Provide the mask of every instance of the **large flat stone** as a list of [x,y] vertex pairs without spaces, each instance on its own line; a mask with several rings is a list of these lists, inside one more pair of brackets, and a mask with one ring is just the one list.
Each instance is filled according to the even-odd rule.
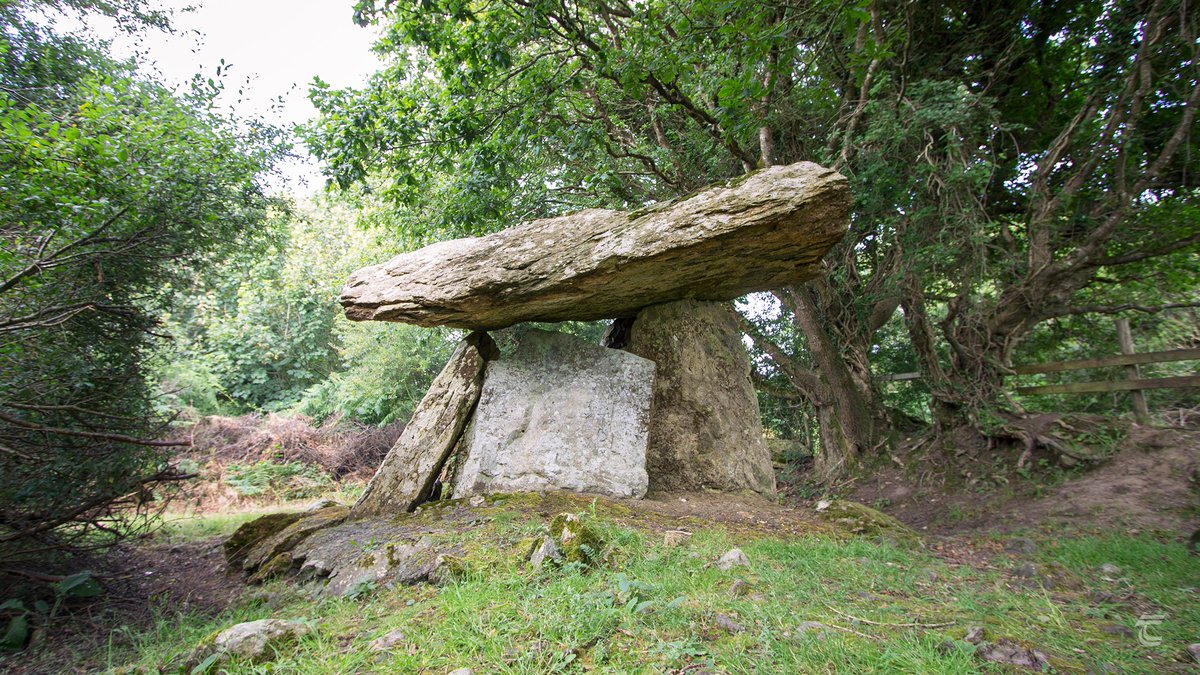
[[354,516],[410,511],[429,497],[439,473],[458,441],[479,399],[487,361],[498,355],[498,349],[486,333],[473,333],[461,342],[416,409],[400,437],[388,454],[353,509]]
[[347,518],[350,512],[345,506],[335,505],[315,512],[303,515],[286,527],[249,546],[244,556],[241,557],[243,570],[250,571],[257,569],[279,555],[289,551],[313,533],[340,523]]
[[634,355],[594,345],[566,334],[531,329],[518,337],[519,345],[512,355],[489,362],[479,405],[460,445],[467,454],[454,480],[454,498],[500,492],[564,490],[621,497],[642,497],[648,488],[645,458],[652,387],[655,374],[655,363]]
[[747,489],[766,495],[774,494],[774,474],[763,432],[756,393],[750,378],[750,358],[741,340],[741,333],[727,303],[682,301],[645,308],[634,320],[627,349],[633,353],[654,361],[658,365],[647,458],[651,489],[658,491],[688,491],[706,489],[729,491]]
[[833,170],[806,162],[770,168],[681,199],[632,212],[589,210],[567,216],[524,223],[487,236],[442,242],[353,273],[340,296],[348,318],[488,330],[528,321],[586,320],[634,316],[643,307],[682,299],[729,300],[751,291],[778,288],[817,276],[820,257],[842,237],[848,227],[851,199],[846,179]]

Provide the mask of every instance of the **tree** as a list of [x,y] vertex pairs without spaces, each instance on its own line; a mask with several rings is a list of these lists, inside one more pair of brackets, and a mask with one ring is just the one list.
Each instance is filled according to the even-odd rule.
[[[358,8],[358,20],[387,23],[379,50],[396,56],[393,67],[376,75],[366,92],[314,90],[313,99],[323,114],[309,140],[314,152],[330,162],[332,178],[341,185],[364,184],[374,175],[394,202],[432,214],[431,231],[481,232],[511,221],[592,206],[635,208],[649,201],[675,197],[714,181],[771,164],[819,157],[820,120],[835,117],[838,100],[818,87],[801,87],[798,71],[812,64],[810,50],[795,50],[796,44],[818,43],[854,18],[764,4],[693,3],[685,8],[667,4],[525,2],[512,0],[482,8],[459,2],[429,3],[418,7],[362,2]],[[784,363],[794,385],[820,410],[830,474],[861,450],[878,445],[870,377],[855,377],[829,331],[812,320],[799,323],[816,331],[806,335],[820,370],[801,368],[792,357]],[[816,300],[803,288],[780,293],[789,309],[811,307]],[[854,363],[866,365],[866,344]]]
[[1182,4],[1158,1],[1015,6],[980,16],[966,15],[967,29],[980,35],[1007,26],[1007,41],[981,53],[971,71],[999,115],[996,135],[988,147],[994,156],[991,175],[968,212],[978,214],[966,222],[965,239],[980,248],[956,278],[936,281],[948,296],[936,327],[948,348],[948,364],[922,338],[936,330],[924,303],[937,287],[929,281],[906,292],[905,307],[942,419],[984,427],[979,417],[994,409],[1014,351],[1041,321],[1082,311],[1080,299],[1098,277],[1118,273],[1122,266],[1195,250],[1200,234],[1197,224],[1196,140],[1191,135],[1200,101],[1200,64],[1196,59],[1197,17]]
[[[131,66],[111,60],[89,41],[53,32],[54,3],[7,2],[0,9],[8,28],[0,40],[0,344],[0,559],[18,556],[42,546],[102,544],[127,531],[128,507],[147,504],[152,486],[181,477],[169,466],[166,450],[175,443],[159,439],[165,421],[156,415],[141,365],[147,349],[157,336],[155,315],[169,286],[189,259],[200,252],[216,250],[262,221],[269,203],[258,180],[282,149],[272,129],[222,118],[212,110],[213,84],[179,96],[133,73]],[[160,17],[146,12],[140,2],[101,4],[81,1],[64,5],[82,11],[104,11],[136,26],[159,25]]]
[[244,236],[237,252],[229,257],[222,250],[214,260],[198,264],[187,286],[174,295],[165,323],[175,339],[156,355],[157,371],[169,390],[184,389],[173,394],[192,402],[209,401],[196,407],[203,414],[283,409],[296,403],[307,388],[323,380],[340,365],[334,331],[338,292],[347,275],[354,269],[368,236],[348,225],[346,216],[333,210],[300,207],[272,214],[271,223]]
[[371,217],[369,206],[352,210],[334,200],[318,199],[277,215],[271,225],[252,232],[234,254],[220,262],[198,264],[187,285],[175,293],[163,324],[175,338],[154,352],[154,373],[175,409],[191,408],[198,414],[227,414],[294,409],[321,419],[343,415],[365,423],[384,423],[407,419],[454,344],[441,332],[393,324],[353,323],[343,317],[337,298],[350,272],[401,252],[394,237],[382,237],[379,229],[362,223]]
[[986,421],[1004,402],[999,384],[1015,347],[1039,321],[1073,309],[1100,270],[1183,251],[1196,243],[1194,121],[1196,102],[1195,15],[1179,2],[894,2],[630,3],[601,0],[502,0],[484,5],[448,0],[409,5],[363,0],[356,17],[386,28],[377,50],[393,58],[364,91],[313,90],[322,115],[309,140],[339,185],[380,185],[385,196],[403,207],[428,210],[431,233],[483,231],[503,223],[587,206],[632,207],[763,166],[808,159],[836,166],[851,179],[857,202],[849,236],[827,256],[824,278],[774,294],[790,326],[782,332],[753,319],[743,325],[767,359],[763,379],[781,379],[817,413],[822,444],[816,461],[820,477],[833,478],[888,441],[891,424],[870,368],[879,333],[901,307],[911,341],[931,384],[940,429],[964,424],[988,432]]

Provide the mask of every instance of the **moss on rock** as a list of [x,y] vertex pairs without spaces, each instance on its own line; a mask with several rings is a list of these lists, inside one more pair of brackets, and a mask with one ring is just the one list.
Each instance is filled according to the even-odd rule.
[[824,519],[844,530],[854,534],[877,538],[901,546],[914,546],[920,544],[920,539],[916,532],[896,519],[875,509],[859,503],[845,500],[835,500],[818,506],[818,511]]
[[555,545],[566,562],[574,562],[589,565],[597,560],[604,546],[604,541],[592,528],[584,524],[578,516],[568,513],[563,513],[554,518],[549,527],[549,535]]
[[238,568],[243,565],[247,556],[256,544],[278,533],[291,525],[301,518],[305,514],[297,512],[295,513],[278,513],[268,514],[254,520],[242,524],[224,543],[224,552],[226,560],[231,568]]
[[293,558],[290,552],[285,551],[277,555],[261,567],[248,579],[247,583],[253,585],[260,584],[268,580],[283,576],[291,570],[293,562]]
[[250,546],[244,556],[243,568],[247,571],[252,571],[272,560],[281,553],[289,551],[316,531],[331,527],[344,521],[350,513],[350,508],[343,506],[334,506],[307,514],[302,514],[292,523]]

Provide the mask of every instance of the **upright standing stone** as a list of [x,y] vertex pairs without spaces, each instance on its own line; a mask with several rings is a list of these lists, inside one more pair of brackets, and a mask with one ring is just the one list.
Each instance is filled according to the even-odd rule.
[[438,476],[460,437],[479,399],[487,362],[499,354],[496,345],[486,333],[476,332],[461,341],[448,362],[414,412],[407,426],[354,507],[353,513],[355,517],[383,513],[410,511],[429,497]]
[[750,376],[750,362],[736,322],[727,303],[686,300],[647,307],[637,314],[627,349],[658,364],[647,460],[651,489],[665,491],[709,489],[728,491],[747,489],[766,495],[774,494],[774,475],[767,445],[763,439],[759,407]]
[[594,345],[570,335],[531,329],[518,337],[519,344],[514,354],[490,362],[476,414],[463,438],[462,447],[467,454],[454,480],[454,498],[501,492],[561,490],[625,497],[643,497],[647,488],[646,457],[650,406],[655,369],[655,363],[631,354]]

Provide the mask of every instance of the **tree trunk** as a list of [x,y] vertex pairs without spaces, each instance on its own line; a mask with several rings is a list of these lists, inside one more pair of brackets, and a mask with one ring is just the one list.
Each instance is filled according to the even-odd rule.
[[828,396],[827,401],[817,405],[822,442],[822,456],[817,457],[817,473],[822,480],[828,480],[853,469],[861,456],[877,446],[876,420],[871,407],[875,401],[869,383],[869,377],[855,376],[851,366],[867,363],[865,351],[852,341],[845,343],[835,343],[818,315],[819,308],[809,287],[792,288],[789,294],[794,301],[790,303],[797,324],[806,337],[809,350]]
[[817,482],[828,484],[845,475],[855,468],[858,460],[863,453],[862,446],[847,431],[846,421],[839,414],[840,410],[837,405],[830,402],[825,402],[816,405],[819,440],[819,446],[814,449],[813,476]]
[[[868,353],[871,339],[835,339],[827,327],[834,324],[834,318],[827,315],[830,304],[817,301],[816,293],[811,287],[795,287],[775,292],[776,296],[792,314],[796,326],[805,337],[811,364],[807,366],[769,338],[751,322],[742,318],[741,327],[771,359],[798,392],[798,397],[808,402],[817,412],[820,442],[815,454],[815,475],[819,482],[830,482],[854,469],[862,455],[879,448],[886,436],[886,419],[882,414],[879,398],[870,380]],[[850,333],[861,335],[869,332],[856,324]]]

